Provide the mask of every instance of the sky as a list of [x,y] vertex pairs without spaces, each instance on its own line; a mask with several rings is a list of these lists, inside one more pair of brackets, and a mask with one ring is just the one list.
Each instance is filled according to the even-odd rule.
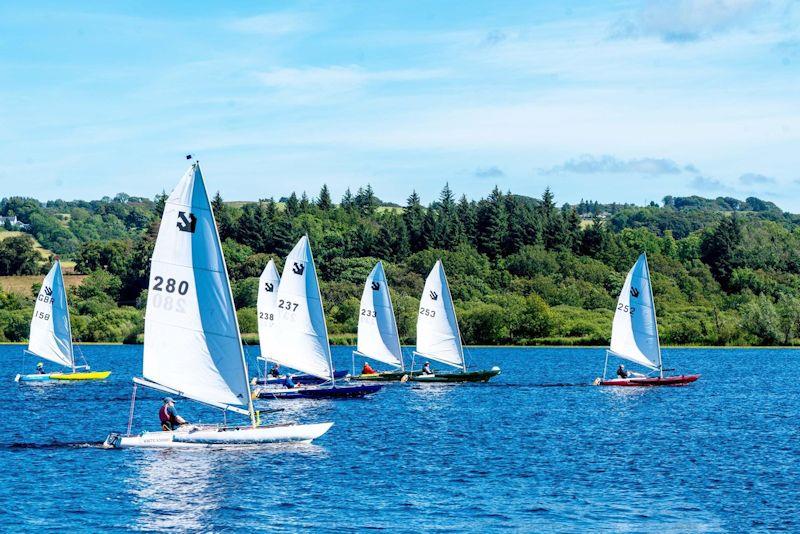
[[404,203],[413,188],[426,203],[435,200],[445,183],[469,198],[483,197],[494,187],[536,197],[549,185],[560,203],[590,200],[644,203],[672,195],[760,197],[800,213],[800,2],[743,0],[488,2],[476,1],[320,2],[194,2],[0,2],[0,197],[22,195],[45,199],[94,199],[120,192],[150,197],[175,185],[186,167],[185,153],[199,158],[210,191],[220,190],[225,200],[252,200],[306,191],[312,198],[326,182],[335,198],[369,183],[382,200]]

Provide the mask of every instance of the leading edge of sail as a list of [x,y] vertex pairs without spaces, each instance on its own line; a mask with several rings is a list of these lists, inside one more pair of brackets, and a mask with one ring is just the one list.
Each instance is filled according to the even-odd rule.
[[227,271],[214,218],[199,165],[195,162],[184,175],[166,201],[152,258],[146,311],[143,365],[144,379],[178,392],[183,396],[204,403],[250,408],[250,396],[247,372]]

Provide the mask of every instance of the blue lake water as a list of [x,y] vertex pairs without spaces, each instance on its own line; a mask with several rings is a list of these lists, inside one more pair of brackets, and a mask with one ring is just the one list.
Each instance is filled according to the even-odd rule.
[[[461,385],[391,384],[371,399],[343,401],[272,401],[258,404],[263,408],[286,408],[271,420],[335,421],[333,429],[314,444],[242,450],[163,451],[105,450],[98,447],[109,431],[126,429],[132,379],[141,367],[141,346],[84,346],[80,348],[95,369],[113,369],[110,380],[96,383],[17,385],[12,377],[22,366],[21,346],[0,346],[6,374],[0,383],[0,526],[5,531],[29,531],[35,528],[237,531],[244,530],[287,531],[313,527],[316,531],[384,529],[395,532],[488,530],[553,531],[621,530],[628,531],[734,531],[768,529],[800,530],[798,429],[799,351],[758,349],[667,349],[665,363],[682,371],[703,373],[701,380],[684,388],[628,389],[600,388],[587,385],[602,371],[603,349],[508,348],[468,349],[470,363],[482,367],[500,365],[504,372],[489,384]],[[133,429],[158,429],[159,394],[140,390]],[[178,411],[192,421],[220,422],[220,413],[183,401]],[[350,367],[350,349],[335,347],[336,368]],[[257,349],[248,347],[252,373]]]

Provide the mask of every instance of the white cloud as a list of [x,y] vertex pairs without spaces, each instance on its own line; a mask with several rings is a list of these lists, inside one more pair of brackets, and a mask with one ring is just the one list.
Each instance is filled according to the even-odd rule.
[[651,0],[635,14],[621,18],[612,27],[611,38],[630,38],[656,36],[667,42],[686,42],[695,41],[709,37],[714,34],[725,32],[737,27],[743,27],[752,23],[757,16],[771,7],[773,3],[766,0]]
[[775,178],[755,173],[745,173],[739,177],[739,181],[743,184],[752,186],[753,185],[761,185],[772,184],[776,183]]
[[576,158],[571,159],[560,165],[554,166],[548,169],[539,170],[539,174],[555,174],[570,173],[583,174],[606,173],[622,173],[655,175],[670,174],[679,174],[683,172],[698,172],[692,164],[681,166],[671,159],[646,157],[635,159],[623,160],[610,155],[594,156],[587,153]]
[[261,35],[264,36],[280,36],[309,30],[313,28],[312,19],[309,15],[300,13],[287,13],[273,12],[235,19],[229,21],[224,25],[228,29],[240,33]]

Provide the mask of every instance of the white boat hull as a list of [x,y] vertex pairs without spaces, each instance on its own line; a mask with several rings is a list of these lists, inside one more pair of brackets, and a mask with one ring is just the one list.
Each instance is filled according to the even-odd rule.
[[186,425],[174,431],[163,431],[147,432],[134,436],[123,436],[111,433],[103,445],[106,448],[187,448],[233,446],[261,446],[269,444],[298,442],[308,443],[324,434],[332,427],[333,423],[327,422],[314,424],[298,425],[294,424],[265,426],[256,428],[246,427],[229,427],[223,428],[211,426]]

